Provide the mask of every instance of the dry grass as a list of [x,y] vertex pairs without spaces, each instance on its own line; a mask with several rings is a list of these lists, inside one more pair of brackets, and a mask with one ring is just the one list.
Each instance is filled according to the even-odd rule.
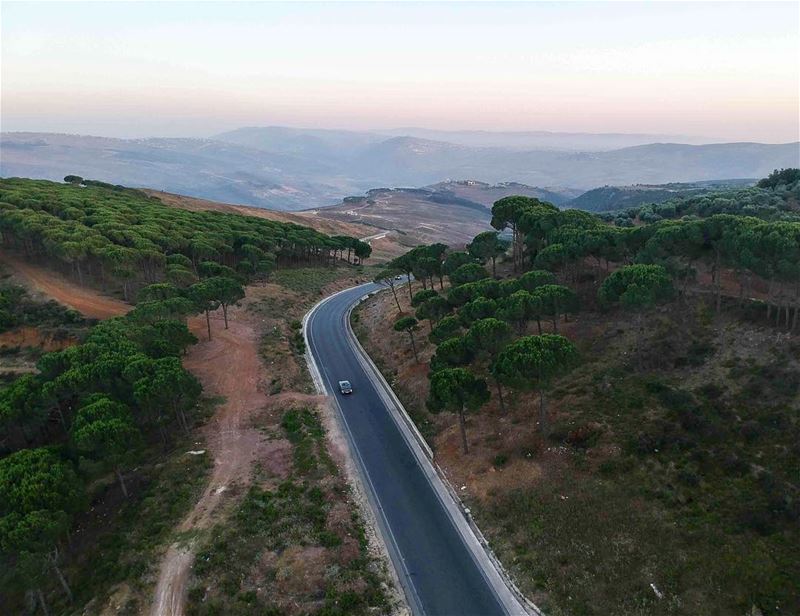
[[[428,414],[424,405],[428,390],[427,363],[434,349],[426,339],[427,324],[422,324],[417,340],[423,365],[414,363],[406,335],[391,330],[398,312],[389,292],[370,299],[358,312],[356,327],[361,338],[431,442],[437,460],[473,512],[491,544],[526,593],[549,614],[687,615],[748,613],[755,606],[765,614],[791,614],[800,612],[800,570],[793,555],[799,548],[797,478],[799,474],[800,345],[769,327],[744,323],[725,315],[717,316],[700,302],[688,307],[673,305],[651,313],[641,333],[626,314],[583,312],[558,328],[578,345],[584,361],[572,374],[554,384],[550,396],[551,436],[543,439],[536,422],[537,402],[533,393],[507,393],[510,410],[504,415],[494,399],[468,421],[469,456],[462,455],[455,416]],[[407,294],[401,295],[403,311],[410,311]]]
[[[190,614],[307,614],[346,615],[388,613],[391,609],[387,591],[386,573],[381,563],[370,555],[362,522],[356,514],[348,486],[328,453],[324,431],[316,412],[307,408],[290,408],[278,415],[282,438],[291,443],[293,456],[288,477],[259,468],[256,485],[249,490],[229,521],[213,529],[210,541],[197,558],[194,584],[190,596]],[[269,413],[264,419],[271,425],[277,414]]]
[[[331,235],[347,235],[359,238],[365,238],[381,232],[381,228],[355,221],[345,221],[319,214],[320,210],[297,212],[286,212],[248,206],[222,203],[181,195],[146,189],[144,192],[161,200],[165,204],[193,211],[215,211],[263,218],[280,222],[292,223],[313,228],[318,231]],[[408,245],[399,234],[393,233],[384,238],[370,242],[373,248],[369,263],[381,263],[400,255],[408,250]]]
[[452,204],[442,204],[433,202],[414,192],[401,189],[388,191],[382,190],[373,191],[366,197],[356,202],[349,202],[332,207],[313,210],[316,217],[347,223],[363,223],[377,228],[373,233],[382,230],[398,230],[404,234],[409,245],[443,242],[449,245],[458,246],[469,242],[476,234],[490,229],[489,222],[491,215],[488,209],[475,209]]

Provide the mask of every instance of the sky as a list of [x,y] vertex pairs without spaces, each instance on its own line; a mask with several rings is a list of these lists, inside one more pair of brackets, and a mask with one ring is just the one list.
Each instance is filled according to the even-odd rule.
[[702,136],[714,141],[786,142],[800,140],[800,3],[427,3],[105,3],[1,3],[0,8],[0,127],[4,131],[46,131],[122,137],[172,136],[200,137],[243,126],[283,125],[314,128],[381,129],[412,126],[436,129],[527,130],[644,133]]

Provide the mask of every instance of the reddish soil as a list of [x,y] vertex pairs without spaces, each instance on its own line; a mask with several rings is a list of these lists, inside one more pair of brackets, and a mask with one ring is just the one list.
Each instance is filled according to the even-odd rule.
[[[398,314],[391,292],[384,292],[367,301],[360,310],[358,331],[368,331],[366,340],[360,336],[369,354],[379,363],[395,375],[392,385],[399,393],[404,403],[432,422],[434,435],[431,443],[434,449],[436,462],[461,496],[484,498],[489,494],[508,485],[509,477],[514,477],[514,485],[521,487],[535,484],[542,475],[541,460],[538,455],[516,457],[502,469],[495,468],[492,462],[500,444],[503,450],[537,453],[541,448],[536,422],[529,418],[536,416],[534,395],[504,391],[507,403],[513,398],[513,408],[506,414],[502,414],[491,382],[492,399],[480,412],[467,418],[467,434],[471,453],[466,457],[462,454],[460,433],[455,414],[428,415],[425,404],[429,389],[428,364],[436,348],[428,339],[429,326],[426,321],[421,323],[415,337],[420,363],[414,361],[407,333],[394,332],[392,325]],[[407,290],[403,288],[397,295],[404,313],[413,315]],[[415,282],[414,292],[422,288]]]
[[[287,441],[265,439],[253,425],[251,417],[265,405],[263,366],[257,352],[257,336],[244,308],[234,308],[229,311],[229,329],[225,331],[220,314],[212,317],[212,340],[208,341],[205,319],[197,316],[189,321],[190,328],[201,341],[190,349],[183,364],[202,381],[206,394],[224,398],[225,402],[217,407],[214,417],[202,428],[207,447],[214,458],[214,467],[208,484],[203,494],[176,530],[183,532],[208,528],[218,519],[229,494],[250,481],[254,460],[270,460],[273,472],[285,472],[290,463],[291,449]],[[131,307],[118,300],[101,295],[98,291],[71,283],[58,274],[3,254],[3,260],[13,273],[42,293],[91,317],[106,318],[126,313]],[[194,543],[171,545],[162,561],[151,615],[183,615],[187,580],[193,558]]]
[[[166,204],[183,209],[194,211],[214,211],[251,216],[310,227],[328,235],[347,235],[360,238],[365,238],[380,232],[378,228],[356,222],[346,222],[317,215],[319,211],[287,212],[247,206],[223,203],[153,190],[144,190],[148,195],[156,197]],[[390,233],[385,237],[369,241],[374,250],[368,263],[377,263],[387,261],[407,251],[408,249],[395,240],[396,234]]]
[[[286,478],[292,465],[292,445],[274,434],[280,434],[280,418],[284,410],[299,406],[323,406],[324,397],[291,391],[268,396],[266,385],[284,370],[299,374],[298,359],[290,353],[286,337],[279,341],[280,359],[266,370],[259,352],[260,337],[270,320],[267,314],[254,312],[247,306],[263,298],[283,294],[292,305],[288,312],[300,314],[311,299],[274,285],[250,286],[242,306],[229,308],[229,329],[224,329],[222,314],[211,314],[212,339],[208,340],[205,317],[193,317],[188,325],[200,342],[189,350],[183,364],[200,379],[207,395],[219,397],[224,401],[216,407],[214,416],[201,429],[205,447],[213,457],[214,465],[206,488],[192,509],[177,527],[177,540],[166,548],[160,563],[157,582],[149,613],[153,616],[179,616],[185,614],[186,594],[195,552],[199,543],[196,533],[207,529],[222,521],[248,485],[254,481],[273,487]],[[47,296],[95,318],[106,318],[123,314],[131,308],[128,304],[102,295],[96,290],[75,285],[57,274],[2,254],[3,260],[18,278]],[[272,589],[277,598],[301,586],[314,585],[325,573],[326,559],[312,551],[300,549],[284,556],[279,568],[283,573]],[[103,611],[109,613],[128,600],[116,593]],[[329,285],[331,290],[353,283],[345,280]],[[332,452],[338,460],[342,454],[334,447]]]
[[[224,397],[224,402],[218,406],[213,417],[202,429],[207,447],[215,459],[210,479],[202,495],[177,529],[179,533],[208,529],[225,515],[226,506],[251,482],[255,462],[268,462],[272,475],[285,476],[291,464],[291,447],[287,440],[277,439],[268,440],[254,425],[254,417],[265,405],[265,372],[257,350],[257,334],[245,308],[233,308],[229,310],[229,329],[225,330],[221,315],[212,317],[212,339],[208,341],[205,318],[197,317],[189,320],[190,328],[201,341],[188,352],[184,365],[202,381],[206,395]],[[195,540],[185,542],[177,541],[170,546],[163,558],[150,614],[154,616],[179,616],[184,614],[187,586],[196,547]]]
[[88,317],[102,319],[118,316],[126,313],[131,309],[130,305],[120,300],[103,295],[98,291],[74,284],[58,273],[43,268],[22,259],[5,251],[0,251],[0,259],[13,273],[29,286],[43,294],[83,314]]
[[304,212],[287,212],[249,206],[217,202],[209,200],[154,190],[145,190],[144,192],[161,200],[164,204],[192,211],[215,211],[257,217],[275,221],[292,223],[311,227],[327,234],[345,234],[362,237],[375,233],[374,228],[356,223],[346,223],[315,217]]

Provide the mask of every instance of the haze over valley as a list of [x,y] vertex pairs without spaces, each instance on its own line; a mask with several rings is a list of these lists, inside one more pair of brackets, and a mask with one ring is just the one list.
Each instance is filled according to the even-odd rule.
[[[515,182],[573,196],[590,189],[606,185],[655,184],[762,177],[774,169],[800,165],[799,144],[717,143],[702,145],[645,142],[658,136],[589,134],[460,132],[407,130],[411,134],[394,136],[368,131],[310,130],[278,127],[240,129],[203,139],[181,138],[121,139],[63,134],[7,132],[0,135],[0,175],[59,180],[69,174],[135,187],[144,187],[220,201],[283,210],[297,210],[334,205],[345,197],[363,195],[369,190],[382,187],[421,187],[447,180],[472,180],[490,184]],[[444,141],[421,138],[419,134],[452,139]]]
[[799,616],[800,605],[800,2],[628,2],[310,1],[52,2],[0,2],[0,616]]

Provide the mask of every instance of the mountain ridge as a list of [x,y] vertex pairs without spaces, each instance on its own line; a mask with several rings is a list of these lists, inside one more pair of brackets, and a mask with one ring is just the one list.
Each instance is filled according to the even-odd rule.
[[336,205],[347,195],[361,194],[377,186],[428,186],[444,181],[466,178],[491,185],[514,182],[533,187],[568,187],[577,193],[597,187],[716,180],[723,178],[762,177],[776,168],[800,166],[800,143],[768,144],[745,142],[697,145],[673,143],[652,143],[605,151],[516,150],[493,147],[476,147],[408,136],[391,137],[349,131],[266,127],[238,129],[212,138],[164,138],[128,139],[49,133],[17,132],[0,134],[0,175],[58,180],[71,173],[116,184],[152,188],[214,200],[288,211]]

